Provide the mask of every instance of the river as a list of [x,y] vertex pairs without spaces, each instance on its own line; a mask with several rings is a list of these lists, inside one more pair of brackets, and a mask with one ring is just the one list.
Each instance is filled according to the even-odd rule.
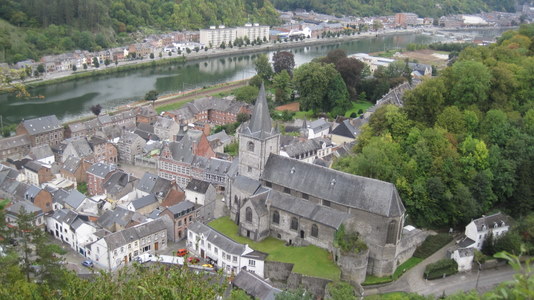
[[[34,98],[28,99],[17,98],[13,95],[6,94],[0,95],[0,113],[5,123],[17,123],[24,119],[54,114],[62,121],[67,121],[91,114],[90,107],[99,103],[106,112],[118,106],[142,99],[149,90],[157,90],[161,95],[199,88],[219,83],[245,79],[255,75],[254,66],[254,59],[257,54],[251,54],[189,62],[182,64],[153,67],[125,72],[74,80],[56,84],[47,85],[35,88],[30,91]],[[341,43],[295,48],[290,50],[295,56],[295,62],[297,66],[310,61],[316,57],[324,56],[333,49],[338,48],[346,50],[347,54],[363,52],[367,53],[405,47],[408,43],[418,43],[425,44],[443,40],[445,37],[410,33],[363,38]],[[497,29],[472,31],[479,39],[491,39],[501,34],[503,30]],[[272,56],[272,52],[267,53]]]

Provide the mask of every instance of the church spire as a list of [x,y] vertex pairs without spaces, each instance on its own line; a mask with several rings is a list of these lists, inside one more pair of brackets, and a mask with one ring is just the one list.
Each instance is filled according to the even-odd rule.
[[266,98],[264,85],[262,81],[260,89],[251,118],[250,122],[248,124],[247,128],[250,134],[260,133],[260,135],[267,134],[271,134],[273,129],[272,123]]

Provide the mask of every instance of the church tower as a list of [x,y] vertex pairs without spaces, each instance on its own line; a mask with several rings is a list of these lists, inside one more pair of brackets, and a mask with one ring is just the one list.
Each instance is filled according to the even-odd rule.
[[254,110],[249,121],[243,125],[239,133],[239,175],[244,176],[258,180],[263,172],[264,167],[270,154],[272,153],[279,154],[280,135],[277,128],[273,128],[272,120],[270,116],[263,83],[262,84],[255,105]]

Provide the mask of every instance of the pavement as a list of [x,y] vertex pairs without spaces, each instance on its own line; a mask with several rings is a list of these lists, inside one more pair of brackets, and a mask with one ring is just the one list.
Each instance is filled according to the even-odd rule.
[[377,288],[364,288],[366,295],[382,294],[394,292],[406,292],[415,293],[423,295],[432,295],[436,296],[449,295],[462,291],[468,291],[476,289],[480,294],[490,290],[502,282],[512,280],[515,272],[510,266],[499,267],[494,269],[483,270],[479,272],[476,268],[468,272],[458,273],[442,279],[430,280],[424,279],[423,274],[426,266],[446,257],[447,250],[456,243],[456,238],[451,242],[423,261],[405,273],[397,280],[389,284],[384,285]]

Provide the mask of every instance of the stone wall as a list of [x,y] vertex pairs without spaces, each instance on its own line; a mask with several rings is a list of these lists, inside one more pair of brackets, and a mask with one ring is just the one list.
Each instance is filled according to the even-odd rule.
[[285,287],[288,279],[293,269],[294,264],[272,261],[265,261],[264,270],[264,278],[270,279],[277,286]]
[[341,279],[345,281],[360,283],[365,281],[367,270],[368,259],[369,251],[368,249],[357,254],[351,254],[343,255],[339,249],[336,249],[337,263],[341,270]]
[[316,298],[320,299],[324,298],[325,293],[326,285],[332,281],[327,279],[326,279],[307,276],[300,274],[295,273],[291,273],[288,279],[287,286],[288,289],[293,289],[303,288],[308,291],[312,293]]

